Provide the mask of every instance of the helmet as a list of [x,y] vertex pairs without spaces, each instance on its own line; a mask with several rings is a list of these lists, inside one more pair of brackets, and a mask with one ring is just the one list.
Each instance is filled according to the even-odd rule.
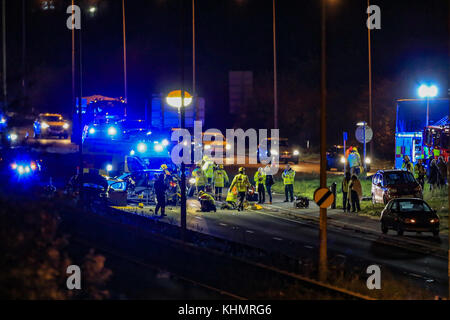
[[224,168],[223,164],[219,164],[218,167],[220,169],[224,169]]
[[165,164],[162,164],[161,167],[162,170],[167,170],[168,168],[169,167]]
[[206,193],[203,191],[199,191],[198,195],[199,193],[199,197],[200,196]]
[[245,168],[244,167],[240,167],[239,169],[239,173],[244,173],[245,172]]

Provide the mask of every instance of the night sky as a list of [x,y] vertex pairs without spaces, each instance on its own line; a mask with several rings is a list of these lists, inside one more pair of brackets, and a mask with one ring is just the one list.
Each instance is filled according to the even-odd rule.
[[[206,98],[208,126],[224,127],[228,106],[228,70],[252,70],[255,74],[255,87],[267,93],[267,105],[272,99],[272,0],[197,0],[197,32],[198,94]],[[399,98],[415,98],[419,82],[432,81],[439,85],[441,97],[445,97],[449,78],[449,0],[408,1],[398,0],[379,0],[372,3],[380,6],[382,11],[382,29],[373,31],[373,63],[374,91],[378,82],[388,79],[394,86],[394,95]],[[145,100],[153,93],[165,92],[177,88],[180,82],[180,0],[126,0],[127,19],[129,82],[129,101],[135,117],[142,117]],[[27,0],[27,69],[29,101],[38,109],[69,113],[71,94],[71,33],[66,27],[66,8],[70,1],[56,0],[56,11],[41,11],[38,0]],[[329,109],[351,108],[354,99],[361,96],[368,86],[366,10],[366,0],[330,0],[328,23],[328,83],[330,94]],[[278,0],[278,51],[281,112],[290,112],[283,110],[283,99],[296,92],[310,92],[318,95],[320,82],[320,0],[304,0],[298,1]],[[111,96],[123,96],[122,41],[121,0],[100,1],[80,1],[84,9],[90,3],[98,3],[98,14],[94,17],[84,14],[82,22],[83,80],[83,95],[100,94]],[[21,58],[22,39],[21,0],[7,0],[8,78],[11,102],[20,96]],[[185,55],[186,89],[191,90],[191,4],[188,0],[185,15]],[[273,114],[266,114],[269,122]],[[270,126],[268,121],[260,127]],[[315,101],[309,109],[315,109]],[[260,112],[268,112],[267,107]]]

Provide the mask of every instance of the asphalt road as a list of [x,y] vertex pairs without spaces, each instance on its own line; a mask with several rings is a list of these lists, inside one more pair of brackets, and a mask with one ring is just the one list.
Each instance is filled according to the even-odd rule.
[[[367,234],[330,227],[328,231],[328,240],[329,260],[331,264],[344,265],[347,271],[355,267],[361,272],[371,265],[375,264],[380,266],[383,271],[394,275],[396,279],[403,280],[428,290],[434,295],[446,296],[447,292],[447,257],[434,254],[432,249],[412,250],[414,245],[410,243],[407,238],[403,238],[404,246],[398,245],[398,239],[390,245],[390,238],[377,233]],[[317,224],[306,221],[286,218],[268,205],[265,210],[240,212],[224,210],[208,213],[196,212],[191,203],[191,209],[188,215],[188,227],[193,230],[271,251],[279,252],[298,259],[307,264],[317,261],[318,245],[318,229]],[[167,212],[169,216],[162,221],[179,221],[179,213],[176,208]],[[440,245],[432,241],[425,239],[431,247]]]

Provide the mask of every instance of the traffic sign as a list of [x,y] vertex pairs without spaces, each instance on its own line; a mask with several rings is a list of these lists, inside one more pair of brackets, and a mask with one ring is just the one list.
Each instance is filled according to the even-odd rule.
[[329,208],[332,204],[334,201],[335,196],[334,195],[328,188],[320,188],[315,191],[314,196],[314,200],[319,207],[323,209]]
[[[373,130],[368,126],[359,126],[356,131],[355,135],[357,139],[360,143],[368,143],[372,140],[373,136]],[[364,135],[365,137],[365,142],[364,139]]]

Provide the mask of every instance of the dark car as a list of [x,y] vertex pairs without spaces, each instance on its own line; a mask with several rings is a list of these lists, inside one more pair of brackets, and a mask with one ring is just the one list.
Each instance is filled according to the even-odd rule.
[[422,198],[422,189],[419,183],[415,179],[411,172],[400,170],[379,170],[372,178],[372,201],[374,204],[379,203],[386,204],[391,200],[397,198]]
[[339,146],[335,145],[328,150],[326,154],[327,162],[327,170],[330,170],[334,168],[338,170],[339,171],[344,171],[346,164],[345,154],[343,146]]
[[432,232],[436,238],[439,234],[439,218],[434,210],[422,199],[416,199],[399,198],[390,201],[381,214],[381,228],[383,233],[386,234],[389,229],[396,230],[398,235],[402,236],[405,231],[418,232]]
[[[267,138],[262,141],[258,147],[257,152],[257,158],[258,162],[261,162],[261,159],[273,157],[278,157],[280,163],[286,163],[293,162],[297,165],[300,161],[300,149],[290,146],[289,142],[287,138]],[[278,151],[275,149],[271,149],[272,146],[278,146]]]

